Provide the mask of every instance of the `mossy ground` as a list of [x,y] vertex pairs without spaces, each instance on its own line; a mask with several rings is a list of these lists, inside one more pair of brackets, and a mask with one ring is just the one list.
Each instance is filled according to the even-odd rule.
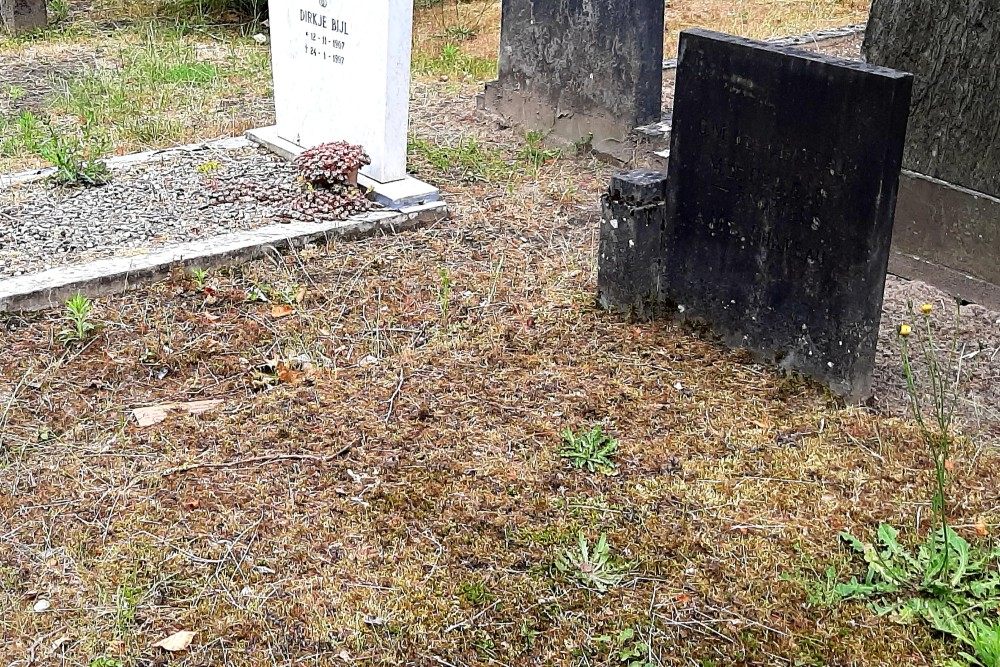
[[[928,527],[928,467],[913,425],[869,410],[841,407],[816,386],[778,375],[693,333],[664,323],[636,324],[594,308],[596,207],[609,168],[571,155],[525,163],[519,137],[454,104],[466,92],[421,86],[415,133],[431,144],[461,145],[475,139],[490,168],[479,173],[461,161],[412,159],[420,174],[444,187],[454,218],[417,233],[312,248],[288,257],[209,274],[202,291],[186,276],[96,303],[97,336],[67,348],[59,340],[62,312],[4,317],[2,398],[0,591],[3,663],[35,659],[83,664],[102,656],[133,664],[615,665],[618,653],[603,638],[630,629],[647,643],[650,664],[931,664],[952,649],[920,628],[895,626],[858,605],[830,606],[823,573],[831,565],[845,576],[855,570],[836,539],[842,528],[867,536],[879,520],[906,526],[909,539]],[[957,525],[996,521],[997,450],[964,445],[956,458]],[[551,567],[582,533],[592,545],[605,533],[626,578],[604,595],[582,589]],[[599,425],[621,442],[614,474],[587,474],[559,457],[560,431]],[[202,416],[175,415],[142,429],[129,416],[136,405],[219,398],[223,406]],[[181,628],[199,633],[187,652],[168,657],[150,644]],[[306,295],[289,317],[247,295],[295,296]],[[443,126],[464,128],[464,138],[439,133]],[[31,611],[39,598],[53,604],[45,614]]]
[[[354,242],[335,241],[288,256],[208,274],[202,289],[187,275],[96,303],[97,334],[83,344],[62,345],[60,310],[0,318],[0,637],[0,664],[248,665],[619,665],[623,629],[649,645],[642,658],[652,665],[932,665],[956,650],[921,627],[900,627],[854,604],[831,605],[827,567],[845,576],[858,573],[836,537],[844,528],[867,537],[881,520],[904,527],[904,539],[914,542],[929,526],[929,466],[913,424],[872,409],[844,408],[815,385],[786,377],[687,330],[665,323],[634,323],[594,307],[597,202],[611,169],[584,157],[551,153],[474,113],[475,85],[452,82],[415,85],[411,167],[444,190],[454,218],[418,232]],[[973,540],[975,525],[997,525],[998,450],[963,440],[956,453],[954,523]],[[605,534],[625,578],[604,595],[582,588],[552,567],[582,533],[591,545]],[[559,457],[560,431],[597,425],[620,441],[614,474],[587,474]],[[197,417],[179,413],[143,429],[130,416],[137,405],[219,398],[223,406]],[[188,650],[169,655],[151,645],[178,629],[197,632]],[[294,303],[294,315],[255,299],[261,293]]]

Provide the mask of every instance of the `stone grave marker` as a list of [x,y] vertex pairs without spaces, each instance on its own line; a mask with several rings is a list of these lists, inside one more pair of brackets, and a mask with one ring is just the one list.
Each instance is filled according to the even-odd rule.
[[635,127],[659,121],[662,114],[662,85],[664,0],[590,0],[584,3],[549,0],[503,0],[498,80],[489,83],[479,101],[480,107],[526,129],[550,132],[565,141],[574,142],[590,139],[595,149],[612,154],[618,153]]
[[342,140],[363,146],[371,158],[371,165],[362,170],[364,185],[374,187],[381,203],[394,207],[439,200],[438,190],[407,175],[406,166],[413,8],[413,0],[270,0],[269,9],[276,118],[276,126],[250,132],[250,138],[290,157],[323,143]]
[[4,30],[12,34],[19,34],[46,27],[47,23],[47,17],[46,0],[0,0],[0,23]]
[[[602,229],[602,284],[621,272],[611,264],[626,251],[612,248],[615,243],[660,244],[659,257],[643,270],[653,273],[659,309],[675,318],[706,323],[730,346],[748,349],[759,357],[826,383],[836,393],[855,403],[869,396],[912,80],[912,76],[892,70],[701,30],[688,30],[681,35],[665,205],[661,225],[647,224],[637,229],[646,237],[616,240]],[[641,294],[620,293],[606,305],[632,308]]]

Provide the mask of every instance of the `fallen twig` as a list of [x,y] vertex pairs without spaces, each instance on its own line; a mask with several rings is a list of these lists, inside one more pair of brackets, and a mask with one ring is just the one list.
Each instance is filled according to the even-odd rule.
[[207,463],[198,463],[172,468],[156,473],[159,477],[163,478],[199,469],[215,469],[232,468],[269,463],[279,461],[310,461],[322,463],[338,458],[349,451],[354,445],[347,445],[333,455],[327,456],[319,456],[307,454],[282,454],[249,458],[225,462]]
[[403,368],[400,368],[399,375],[399,380],[394,392],[390,398],[387,412],[384,418],[384,422],[388,424],[394,410],[396,401],[401,392],[402,387],[405,379]]
[[457,629],[465,627],[469,627],[477,620],[497,606],[500,601],[496,600],[489,606],[485,608],[470,618],[454,624],[444,630],[444,634],[447,634]]

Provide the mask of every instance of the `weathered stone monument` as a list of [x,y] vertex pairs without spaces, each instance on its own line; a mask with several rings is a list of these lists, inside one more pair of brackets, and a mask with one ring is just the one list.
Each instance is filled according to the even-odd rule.
[[[707,323],[729,346],[749,349],[761,358],[820,380],[851,402],[866,398],[870,389],[912,81],[912,76],[888,69],[700,30],[681,33],[667,183],[643,173],[619,176],[606,199],[600,256],[599,296],[606,307],[644,312],[659,311],[673,318]],[[623,274],[622,261],[640,263]]]
[[913,72],[915,80],[896,221],[894,271],[922,277],[960,296],[1000,308],[1000,82],[1000,2],[989,0],[932,3],[919,0],[874,0],[863,49],[868,62]]
[[602,199],[602,223],[599,256],[599,301],[605,308],[625,312],[643,319],[649,318],[662,311],[658,296],[659,268],[663,257],[662,234],[666,219],[667,175],[658,171],[637,170],[613,176],[608,192]]
[[363,146],[371,158],[371,165],[362,170],[362,185],[374,188],[379,202],[395,208],[438,200],[438,190],[407,175],[406,168],[413,6],[412,0],[372,0],[362,3],[345,0],[273,0],[269,3],[276,120],[276,126],[250,132],[251,138],[289,157],[323,143],[343,140]]
[[47,17],[46,0],[0,0],[0,27],[12,34],[19,34],[46,27],[47,23]]
[[590,0],[586,2],[559,0],[503,0],[498,80],[487,84],[479,106],[527,129],[543,131],[569,142],[590,140],[596,150],[612,154],[618,152],[636,127],[660,120],[662,109],[662,84],[664,0]]

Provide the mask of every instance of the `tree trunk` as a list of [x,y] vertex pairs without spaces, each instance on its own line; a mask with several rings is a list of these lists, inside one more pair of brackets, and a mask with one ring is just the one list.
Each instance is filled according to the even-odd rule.
[[1000,0],[874,0],[863,49],[868,62],[914,73],[915,81],[904,163],[908,169],[993,195],[1000,195],[1000,37]]
[[0,0],[0,24],[7,31],[13,34],[18,34],[45,27],[47,22],[46,0]]

